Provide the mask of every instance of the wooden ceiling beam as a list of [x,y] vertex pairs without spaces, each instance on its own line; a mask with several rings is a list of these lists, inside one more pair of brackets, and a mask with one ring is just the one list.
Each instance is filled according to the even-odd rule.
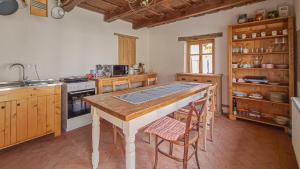
[[259,2],[265,0],[220,0],[222,1],[218,1],[218,3],[211,1],[206,1],[205,3],[201,3],[197,5],[195,4],[189,8],[188,8],[184,11],[173,12],[167,14],[163,17],[159,17],[156,19],[150,20],[152,21],[144,22],[144,21],[133,24],[133,29],[138,29],[144,27],[151,27],[160,25],[173,22],[191,17],[196,16],[204,15],[210,13],[216,12],[222,10],[229,9],[235,7],[240,6],[251,3]]
[[102,0],[104,3],[109,4],[115,7],[122,8],[123,6],[110,0]]
[[84,2],[86,2],[86,0],[66,0],[68,1],[64,1],[66,2],[62,4],[62,8],[66,11],[69,12],[75,8],[75,6],[76,6]]
[[106,12],[103,10],[90,5],[90,4],[84,2],[84,3],[79,4],[78,7],[80,7],[87,10],[102,14]]
[[146,8],[142,8],[142,7],[138,9],[134,10],[132,10],[129,6],[128,4],[124,9],[120,10],[116,11],[117,12],[109,13],[105,14],[104,20],[107,22],[111,22],[116,20],[118,19],[122,19],[127,17],[144,11],[149,10],[149,8],[151,8],[157,5],[159,5],[169,1],[170,0],[157,0],[155,4],[153,6]]

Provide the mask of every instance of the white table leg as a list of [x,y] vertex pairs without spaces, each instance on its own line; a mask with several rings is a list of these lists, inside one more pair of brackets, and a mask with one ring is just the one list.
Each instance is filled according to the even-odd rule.
[[93,169],[97,169],[98,168],[99,160],[99,150],[100,132],[100,125],[99,114],[93,106],[92,109],[92,118],[93,116],[92,123],[92,155],[92,161]]
[[135,161],[135,136],[137,132],[137,130],[135,129],[131,129],[130,130],[129,125],[125,125],[124,129],[123,127],[123,132],[125,136],[126,147],[125,147],[126,165],[126,169],[133,169],[137,168],[135,166],[136,159]]

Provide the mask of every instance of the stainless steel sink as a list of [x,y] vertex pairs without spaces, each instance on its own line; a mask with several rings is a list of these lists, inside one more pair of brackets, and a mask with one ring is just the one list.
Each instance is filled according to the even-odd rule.
[[56,84],[58,82],[52,79],[47,79],[49,80],[33,80],[21,81],[5,82],[0,82],[0,88],[14,88],[30,86],[40,86],[52,84]]
[[14,81],[12,82],[0,82],[0,88],[5,88],[10,87],[8,88],[13,87],[21,87],[25,86],[25,83],[21,81]]
[[56,83],[56,81],[52,79],[47,79],[49,80],[33,80],[25,81],[25,84],[28,86],[32,86],[45,85],[52,84]]

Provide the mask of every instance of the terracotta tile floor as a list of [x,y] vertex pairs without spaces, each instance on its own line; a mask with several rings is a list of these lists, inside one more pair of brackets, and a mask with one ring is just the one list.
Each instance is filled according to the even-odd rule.
[[[291,140],[282,130],[242,121],[231,121],[223,117],[216,118],[215,139],[214,143],[208,142],[207,147],[207,152],[200,151],[199,155],[202,169],[298,169],[291,143]],[[0,169],[91,169],[91,125],[68,133],[64,133],[61,137],[54,139],[52,135],[41,138],[0,151]],[[124,151],[121,140],[117,145],[112,144],[112,134],[110,125],[103,122],[101,128],[101,150],[100,154],[101,158],[99,168],[104,169],[124,169]],[[138,133],[137,138],[136,150],[137,156],[137,169],[152,169],[154,161],[154,147],[142,141],[143,133]],[[160,156],[158,166],[161,169],[177,169],[181,168],[181,164]],[[189,162],[189,168],[192,169],[196,168],[195,160],[193,157]],[[180,149],[175,146],[175,153],[179,153]]]

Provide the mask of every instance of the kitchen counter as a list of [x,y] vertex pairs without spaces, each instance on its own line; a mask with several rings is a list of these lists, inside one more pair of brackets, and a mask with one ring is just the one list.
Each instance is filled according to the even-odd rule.
[[300,98],[294,97],[292,97],[292,100],[295,106],[299,111],[300,113]]
[[298,164],[300,164],[300,98],[293,97],[292,100],[293,104],[292,102],[292,142],[294,150]]

